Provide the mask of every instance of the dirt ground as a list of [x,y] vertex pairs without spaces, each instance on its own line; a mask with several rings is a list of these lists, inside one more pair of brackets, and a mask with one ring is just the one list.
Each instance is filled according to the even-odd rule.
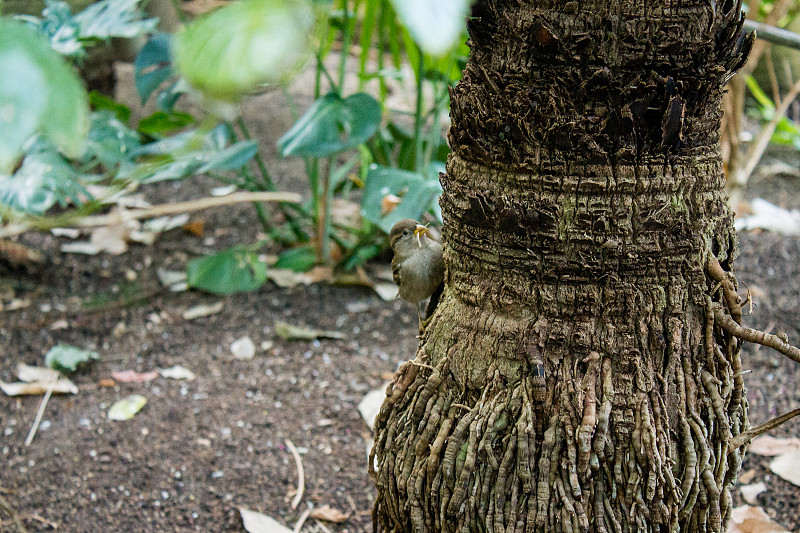
[[[32,445],[23,445],[39,406],[39,397],[0,397],[0,492],[19,513],[30,531],[106,532],[243,531],[238,506],[264,512],[292,527],[309,502],[317,507],[327,504],[349,515],[345,523],[326,525],[337,533],[372,531],[370,511],[375,492],[367,474],[366,440],[370,434],[356,407],[367,391],[380,386],[399,363],[415,355],[416,317],[412,306],[398,301],[384,302],[367,288],[318,285],[283,290],[269,283],[255,293],[221,297],[195,292],[171,293],[160,288],[156,268],[182,269],[189,258],[256,239],[257,222],[250,207],[237,207],[208,210],[195,216],[206,224],[207,236],[197,237],[176,229],[161,236],[153,246],[135,245],[123,256],[62,255],[57,251],[65,239],[41,234],[27,235],[21,240],[45,251],[55,262],[39,276],[22,273],[9,280],[17,297],[31,301],[26,309],[0,312],[0,381],[14,381],[17,363],[42,364],[44,354],[54,344],[65,343],[98,351],[101,359],[73,377],[81,392],[73,396],[52,396]],[[800,238],[764,233],[740,234],[741,255],[735,265],[742,287],[750,287],[756,304],[746,323],[757,328],[783,330],[795,344],[800,342]],[[752,424],[800,406],[800,367],[768,349],[746,345],[744,359]],[[782,526],[800,533],[800,489],[770,474],[767,458],[749,455],[742,468],[750,483],[763,480],[769,488],[757,500]],[[183,364],[197,375],[196,381],[176,381],[160,377],[147,383],[100,386],[101,380],[120,370],[146,371]],[[345,340],[282,341],[274,332],[275,320],[343,332]],[[145,192],[154,202],[204,196],[212,184],[203,180],[149,187]],[[119,423],[106,418],[110,404],[135,392],[148,398],[147,406],[131,420]],[[800,200],[795,183],[776,178],[761,180],[759,193],[778,191],[769,199],[793,208]],[[298,476],[286,439],[300,448],[305,472],[305,495],[297,510],[290,507]],[[264,122],[257,133],[269,151],[290,121],[286,118]],[[245,361],[232,358],[230,343],[248,335],[258,348],[255,358]],[[181,312],[195,305],[222,301],[221,314],[185,321]],[[279,180],[286,184],[295,170],[289,162],[275,162]],[[107,297],[97,311],[74,311],[78,303],[97,299]],[[800,437],[800,422],[793,421],[773,434]],[[113,303],[132,290],[143,298],[124,306]],[[2,515],[1,532],[16,530]],[[312,519],[304,531],[323,531]]]

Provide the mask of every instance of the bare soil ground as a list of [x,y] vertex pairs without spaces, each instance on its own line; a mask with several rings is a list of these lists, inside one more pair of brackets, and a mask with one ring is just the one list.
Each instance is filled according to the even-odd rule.
[[[17,363],[42,364],[44,353],[57,342],[97,350],[102,357],[74,378],[81,391],[75,396],[53,396],[47,407],[38,433],[30,446],[23,445],[39,405],[39,397],[12,398],[0,395],[0,490],[31,531],[100,532],[243,531],[238,506],[267,513],[291,527],[309,502],[318,507],[327,504],[350,515],[346,522],[327,526],[337,532],[372,531],[370,511],[375,492],[367,475],[366,442],[369,433],[356,408],[361,398],[416,352],[416,317],[411,304],[383,301],[366,288],[320,285],[282,290],[269,283],[255,293],[220,297],[195,292],[173,293],[162,290],[156,276],[157,267],[181,269],[190,257],[255,239],[257,223],[251,208],[240,206],[199,213],[213,241],[176,230],[163,235],[153,246],[135,246],[122,257],[61,255],[58,250],[62,240],[49,235],[26,235],[23,241],[45,251],[55,262],[39,276],[22,273],[10,280],[16,297],[31,300],[28,308],[0,313],[0,381],[14,381]],[[783,330],[795,344],[800,342],[800,238],[764,233],[740,234],[741,254],[736,264],[740,284],[754,293],[755,306],[746,323],[757,328]],[[747,345],[744,358],[752,424],[800,406],[800,367],[768,349]],[[767,458],[749,455],[742,470],[751,482],[763,480],[769,489],[758,500],[774,519],[791,531],[800,531],[800,489],[769,473]],[[181,364],[197,374],[195,381],[155,380],[141,384],[99,385],[113,371],[163,368]],[[344,332],[346,339],[288,343],[274,335],[275,320]],[[147,193],[155,201],[202,196],[210,185],[201,180],[148,188]],[[110,404],[133,393],[143,394],[149,402],[132,420],[117,423],[106,418]],[[285,440],[290,439],[302,450],[306,494],[297,510],[289,507],[298,476]],[[242,362],[231,357],[230,342],[248,335],[260,349],[254,359]],[[199,303],[224,302],[221,314],[185,321],[181,312]],[[285,124],[273,130],[263,124],[259,134],[267,147],[289,124]],[[95,300],[104,295],[106,303],[94,311],[73,311],[77,303]],[[800,422],[794,421],[775,431],[775,436],[800,436]],[[143,298],[120,306],[120,297],[132,288]],[[6,517],[0,515],[2,532],[16,531]],[[783,198],[793,208],[800,194]],[[305,531],[321,530],[312,520]],[[289,177],[295,169],[280,166]],[[762,180],[763,191],[774,184]]]

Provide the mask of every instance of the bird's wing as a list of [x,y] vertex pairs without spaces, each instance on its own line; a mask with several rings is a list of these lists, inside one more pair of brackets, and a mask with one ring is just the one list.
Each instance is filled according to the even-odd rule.
[[400,265],[396,258],[393,258],[391,263],[392,267],[393,281],[399,286],[401,282]]

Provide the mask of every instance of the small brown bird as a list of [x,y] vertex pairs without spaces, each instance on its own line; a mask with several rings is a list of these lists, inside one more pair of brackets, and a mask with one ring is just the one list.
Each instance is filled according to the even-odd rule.
[[[392,261],[393,278],[399,289],[399,296],[406,301],[416,304],[420,325],[420,332],[424,331],[423,308],[425,300],[434,297],[438,299],[443,280],[444,266],[441,244],[432,239],[427,227],[412,219],[405,219],[395,223],[390,232],[390,245],[394,253]],[[427,314],[431,314],[435,305],[432,301]]]

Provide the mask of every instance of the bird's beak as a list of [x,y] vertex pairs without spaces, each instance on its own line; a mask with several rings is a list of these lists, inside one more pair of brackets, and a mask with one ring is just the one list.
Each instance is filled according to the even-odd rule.
[[429,230],[427,227],[419,224],[418,223],[416,227],[413,235],[417,238],[418,244],[421,248],[422,246],[421,241],[421,237],[424,235],[428,234]]

